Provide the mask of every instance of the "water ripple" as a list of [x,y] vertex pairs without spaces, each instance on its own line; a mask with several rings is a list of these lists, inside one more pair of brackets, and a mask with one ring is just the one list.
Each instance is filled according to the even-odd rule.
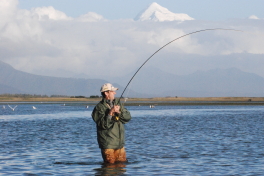
[[0,165],[1,175],[101,175],[199,175],[263,175],[264,156],[263,152],[264,140],[264,108],[260,106],[167,106],[151,108],[147,107],[128,107],[133,118],[126,126],[126,149],[128,157],[128,162],[111,165],[103,165],[101,156],[96,139],[96,129],[90,115],[92,109],[85,109],[81,107],[56,107],[57,111],[49,112],[55,105],[41,105],[41,112],[29,113],[28,106],[20,107],[20,112],[0,116]]

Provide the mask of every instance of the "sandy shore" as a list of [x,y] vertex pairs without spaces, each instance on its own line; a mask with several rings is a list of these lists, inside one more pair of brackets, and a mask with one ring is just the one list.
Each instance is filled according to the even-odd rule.
[[227,101],[234,102],[241,101],[239,102],[256,101],[264,101],[264,97],[176,97],[158,97],[156,98],[132,98],[127,100],[132,101],[164,101],[168,102],[177,101],[194,101],[198,102],[205,101],[203,102],[216,101],[222,102]]
[[[158,97],[154,98],[128,98],[125,104],[128,105],[133,105],[137,106],[142,105],[148,105],[152,104],[159,105],[216,105],[220,104],[233,105],[237,104],[240,105],[264,105],[264,97],[176,97]],[[44,97],[40,98],[32,97],[34,98],[26,97],[28,98],[16,97],[0,97],[0,102],[1,104],[10,102],[21,102],[19,103],[26,102],[30,103],[39,102],[54,102],[52,103],[59,102],[83,103],[91,104],[95,104],[102,99],[98,98],[79,98],[57,97]],[[124,102],[124,98],[120,101]]]

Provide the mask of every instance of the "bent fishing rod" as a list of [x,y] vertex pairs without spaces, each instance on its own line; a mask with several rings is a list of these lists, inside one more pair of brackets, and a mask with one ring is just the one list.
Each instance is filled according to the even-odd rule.
[[129,85],[136,75],[140,70],[154,55],[167,46],[175,41],[185,37],[189,35],[191,35],[197,33],[206,31],[221,30],[226,30],[239,32],[243,32],[244,31],[234,29],[230,29],[218,28],[214,28],[212,29],[205,29],[192,32],[181,36],[171,41],[164,45],[156,51],[142,64],[131,78],[123,91],[118,101],[118,103],[120,103],[120,99],[123,98],[123,95]]

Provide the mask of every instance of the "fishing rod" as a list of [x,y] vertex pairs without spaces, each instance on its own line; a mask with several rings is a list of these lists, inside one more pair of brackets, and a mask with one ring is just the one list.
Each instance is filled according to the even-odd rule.
[[206,31],[219,30],[227,30],[239,32],[243,32],[244,31],[234,29],[230,29],[218,28],[215,28],[211,29],[205,29],[192,32],[181,36],[171,41],[164,45],[152,54],[138,69],[129,81],[122,93],[118,101],[118,103],[120,103],[120,99],[123,98],[123,95],[129,85],[139,71],[153,56],[165,47],[170,44],[177,40],[187,36],[190,35],[197,33]]

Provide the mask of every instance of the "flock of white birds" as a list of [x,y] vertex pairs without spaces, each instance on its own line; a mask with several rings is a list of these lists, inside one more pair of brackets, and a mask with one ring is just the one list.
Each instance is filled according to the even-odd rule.
[[[13,107],[12,108],[9,104],[8,107],[13,111],[15,111],[16,107],[17,107],[17,105]],[[150,108],[154,108],[155,106],[154,105],[150,105]],[[33,110],[38,109],[34,106],[32,106],[32,109],[35,109]],[[4,104],[2,108],[5,109],[6,109],[5,105]],[[88,109],[89,107],[87,104],[86,108]],[[66,104],[62,105],[65,106],[65,105]],[[139,106],[140,106],[140,105],[139,104]]]
[[[13,107],[8,104],[8,106],[12,111],[16,111],[15,110],[17,106],[16,104],[14,107]],[[4,105],[3,104],[2,109],[6,109],[6,106]],[[32,106],[32,110],[33,108],[34,110],[38,108],[34,107],[36,106]],[[88,109],[89,107],[87,104],[86,108]],[[64,105],[65,107],[65,104]]]

